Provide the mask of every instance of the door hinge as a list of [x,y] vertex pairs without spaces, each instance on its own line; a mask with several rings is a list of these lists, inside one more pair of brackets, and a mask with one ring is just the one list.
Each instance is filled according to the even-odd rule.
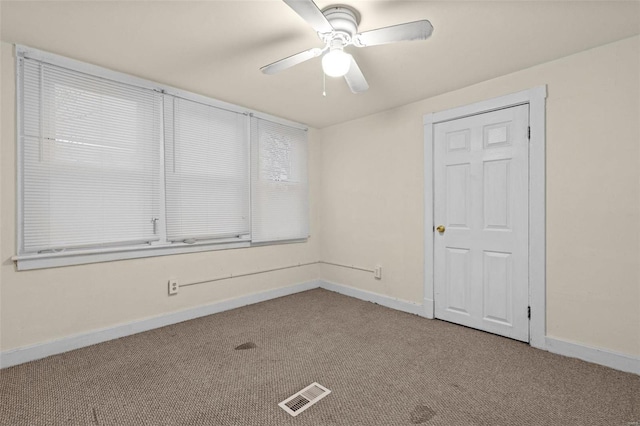
[[527,133],[529,141],[531,138],[531,128],[532,127],[528,126],[528,131]]
[[433,232],[435,232],[435,224],[433,227]]
[[532,307],[528,306],[527,311],[527,316],[529,320],[531,317],[531,308]]

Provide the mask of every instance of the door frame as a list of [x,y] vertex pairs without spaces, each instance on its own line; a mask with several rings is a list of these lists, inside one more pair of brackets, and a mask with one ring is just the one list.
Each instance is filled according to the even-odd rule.
[[530,146],[529,151],[529,304],[531,310],[531,315],[529,323],[529,345],[542,349],[546,348],[546,197],[545,149],[546,139],[546,118],[545,114],[547,89],[545,84],[530,89],[467,105],[424,115],[424,182],[425,188],[424,233],[425,251],[424,274],[424,316],[433,319],[435,311],[434,288],[434,235],[433,208],[434,202],[433,173],[434,157],[433,153],[434,139],[433,129],[435,124],[529,103]]

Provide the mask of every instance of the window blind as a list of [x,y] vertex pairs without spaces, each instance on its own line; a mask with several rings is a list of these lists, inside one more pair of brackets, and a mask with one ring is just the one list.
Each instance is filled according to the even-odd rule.
[[249,149],[247,116],[200,103],[167,95],[165,100],[165,173],[167,226],[167,238],[171,241],[183,241],[248,236],[250,230]]
[[278,241],[307,238],[309,234],[308,205],[307,149],[307,131],[255,117],[252,117],[252,212],[252,242]]
[[153,91],[89,75],[27,58],[20,58],[21,122],[21,164],[22,252],[29,253],[69,248],[123,245],[154,241],[158,239],[155,221],[160,212],[160,164],[162,96]]

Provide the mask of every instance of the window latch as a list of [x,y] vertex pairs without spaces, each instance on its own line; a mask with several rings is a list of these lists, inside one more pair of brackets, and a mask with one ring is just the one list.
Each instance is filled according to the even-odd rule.
[[153,231],[154,235],[157,234],[157,223],[159,220],[159,218],[152,218],[151,221],[153,225]]

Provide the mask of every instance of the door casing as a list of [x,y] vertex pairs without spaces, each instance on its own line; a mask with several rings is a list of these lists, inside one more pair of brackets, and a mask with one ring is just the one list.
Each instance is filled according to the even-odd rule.
[[443,111],[426,114],[424,118],[425,211],[424,226],[425,255],[424,270],[424,315],[428,318],[434,318],[434,236],[433,207],[434,203],[433,180],[433,162],[434,124],[529,103],[530,142],[529,159],[529,305],[531,309],[531,316],[529,326],[530,345],[542,349],[546,349],[546,239],[545,150],[546,136],[545,113],[547,92],[546,85]]

